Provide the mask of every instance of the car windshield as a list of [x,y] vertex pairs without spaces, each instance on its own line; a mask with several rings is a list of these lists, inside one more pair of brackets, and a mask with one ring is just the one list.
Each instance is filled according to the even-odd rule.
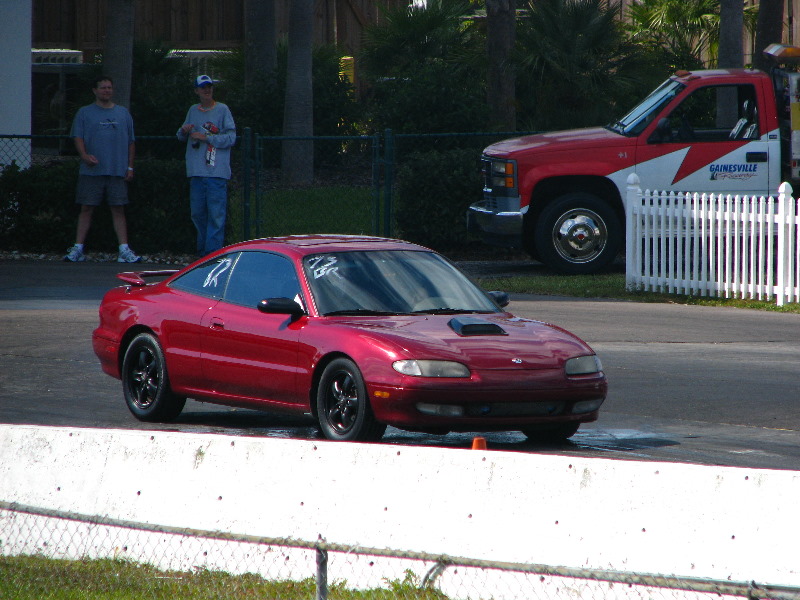
[[433,252],[394,250],[390,251],[361,251],[328,253],[309,256],[304,259],[304,269],[320,315],[369,315],[489,313],[501,310],[488,297],[446,259]]
[[666,105],[687,86],[677,81],[670,79],[662,84],[620,120],[607,126],[608,129],[627,136],[635,136],[640,134],[656,117]]

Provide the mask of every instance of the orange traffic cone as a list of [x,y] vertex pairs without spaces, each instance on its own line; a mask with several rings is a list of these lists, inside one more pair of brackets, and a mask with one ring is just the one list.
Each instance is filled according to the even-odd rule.
[[472,444],[472,450],[486,450],[487,446],[485,438],[481,437],[474,437]]

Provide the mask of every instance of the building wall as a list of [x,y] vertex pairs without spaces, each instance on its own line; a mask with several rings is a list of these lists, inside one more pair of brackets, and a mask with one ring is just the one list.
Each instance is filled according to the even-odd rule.
[[[27,0],[0,0],[0,20],[3,24],[3,32],[0,36],[0,54],[3,58],[3,65],[0,71],[0,127],[5,134],[30,135],[31,119],[31,2]],[[10,140],[0,146],[0,167],[11,162],[10,157],[15,157],[17,164],[24,168],[28,166],[22,157],[30,155],[28,140]]]

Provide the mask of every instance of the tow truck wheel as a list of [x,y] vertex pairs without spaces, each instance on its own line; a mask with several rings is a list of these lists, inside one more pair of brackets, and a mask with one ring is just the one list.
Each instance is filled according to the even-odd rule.
[[572,192],[559,197],[544,208],[535,226],[534,241],[539,258],[545,265],[558,272],[568,274],[587,274],[596,272],[612,262],[621,248],[622,228],[619,220],[613,209],[605,202],[594,194],[583,192]]

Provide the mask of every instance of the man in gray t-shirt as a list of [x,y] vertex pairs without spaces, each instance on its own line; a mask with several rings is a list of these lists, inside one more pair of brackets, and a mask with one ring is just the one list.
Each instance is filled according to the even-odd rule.
[[94,103],[80,108],[74,120],[71,134],[80,159],[80,163],[76,201],[81,207],[78,219],[75,245],[70,248],[63,260],[71,262],[85,261],[84,243],[90,227],[94,210],[105,198],[111,210],[113,226],[118,239],[119,249],[118,262],[132,263],[142,260],[128,247],[126,215],[123,208],[128,202],[127,185],[134,175],[135,138],[132,118],[127,109],[112,102],[113,82],[108,76],[101,76],[96,79],[92,89],[96,99]]

